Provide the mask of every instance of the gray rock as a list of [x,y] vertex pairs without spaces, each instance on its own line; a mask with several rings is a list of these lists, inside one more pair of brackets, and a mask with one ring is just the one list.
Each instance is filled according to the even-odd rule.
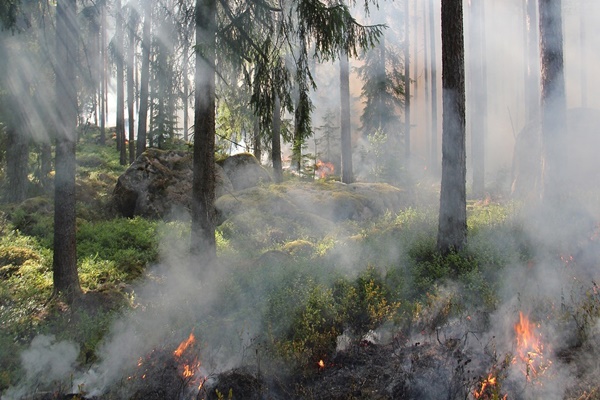
[[[192,168],[192,154],[185,151],[166,151],[155,149],[148,149],[119,177],[113,195],[114,204],[119,213],[126,217],[141,216],[153,218],[170,218],[182,213],[185,214],[190,210],[193,173]],[[216,198],[233,191],[233,187],[229,179],[220,166],[216,165]]]
[[225,158],[217,163],[222,166],[225,173],[231,182],[235,191],[241,190],[257,186],[263,183],[270,183],[272,179],[268,171],[260,165],[259,161],[252,155],[248,153],[241,153]]

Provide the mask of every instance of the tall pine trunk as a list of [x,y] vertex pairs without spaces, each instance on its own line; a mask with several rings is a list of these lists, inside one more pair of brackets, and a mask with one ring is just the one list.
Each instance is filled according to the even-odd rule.
[[189,128],[189,81],[188,72],[189,50],[189,38],[186,30],[184,39],[182,59],[182,76],[183,74],[182,82],[183,86],[182,95],[183,119],[183,138],[184,142],[187,142],[189,138],[188,132]]
[[75,154],[76,146],[77,100],[76,74],[78,34],[77,21],[77,9],[76,0],[59,0],[57,4],[56,19],[57,40],[56,45],[57,64],[56,73],[56,108],[57,122],[56,130],[55,179],[55,200],[53,262],[53,282],[55,295],[62,294],[70,304],[81,294],[77,268],[76,237],[76,211],[75,182],[76,160]]
[[274,179],[276,183],[281,183],[283,180],[283,176],[281,154],[281,106],[279,96],[274,93],[274,104],[272,126],[272,152],[271,156],[273,165]]
[[430,169],[433,174],[437,176],[439,171],[438,162],[438,116],[437,85],[437,67],[436,44],[435,26],[434,7],[434,0],[429,0],[429,26],[430,30],[429,34],[430,44],[430,64],[431,86],[431,120],[432,124],[431,133],[431,164]]
[[405,89],[404,102],[404,111],[405,159],[405,165],[408,170],[410,167],[411,145],[411,98],[410,75],[410,23],[409,0],[405,0],[404,10],[405,14],[404,63],[404,85]]
[[442,143],[442,171],[440,201],[439,222],[437,241],[438,250],[443,254],[461,250],[465,247],[467,240],[466,203],[466,168],[465,93],[464,54],[463,15],[462,0],[442,0],[441,16],[442,38],[442,76],[443,110]]
[[342,52],[340,56],[340,92],[341,114],[341,156],[342,182],[348,184],[354,182],[352,158],[352,143],[351,128],[350,105],[349,78],[349,65],[347,53]]
[[136,147],[136,154],[138,158],[146,149],[148,115],[149,91],[150,65],[151,30],[152,20],[152,2],[147,1],[145,5],[144,14],[144,20],[142,38],[142,60],[140,81],[140,85],[138,125],[138,131]]
[[6,176],[8,185],[6,193],[7,197],[6,201],[18,203],[21,202],[27,198],[28,176],[29,145],[28,140],[23,133],[18,131],[14,127],[10,126],[6,130]]
[[539,28],[537,4],[537,0],[526,0],[524,4],[525,10],[525,52],[524,57],[526,66],[525,73],[525,96],[527,117],[529,121],[537,121],[540,117],[540,78]]
[[254,116],[252,141],[253,145],[253,153],[256,159],[261,163],[262,155],[261,137],[260,132],[260,119],[258,116]]
[[193,255],[201,256],[203,261],[209,263],[216,259],[216,239],[215,234],[216,218],[214,206],[215,194],[215,94],[216,26],[216,0],[196,0],[196,39],[195,104],[194,133],[192,205],[191,250]]
[[542,152],[544,159],[542,177],[542,195],[545,203],[553,207],[561,206],[566,180],[565,173],[568,153],[564,150],[567,146],[566,130],[566,108],[563,51],[562,12],[560,0],[539,0],[540,53],[541,57],[541,102],[542,124]]
[[136,10],[130,9],[130,14],[128,26],[128,37],[129,41],[128,46],[127,77],[127,98],[128,118],[129,146],[129,162],[130,164],[134,162],[135,158],[134,123],[134,88],[135,84],[134,80],[135,60],[135,42],[137,19]]
[[471,2],[470,11],[470,65],[471,78],[470,76],[471,99],[469,112],[471,129],[471,153],[473,173],[473,184],[472,188],[474,197],[479,198],[483,196],[485,191],[485,148],[487,101],[487,95],[485,73],[485,45],[484,2],[479,0]]
[[106,141],[106,108],[107,66],[107,52],[106,29],[106,3],[105,1],[101,3],[101,24],[100,28],[101,42],[101,55],[100,78],[100,145],[104,145]]
[[121,0],[117,0],[116,5],[116,29],[115,36],[116,58],[116,77],[117,97],[116,101],[117,105],[116,116],[116,132],[117,148],[120,153],[120,164],[125,166],[127,162],[125,142],[125,120],[124,79],[124,62],[123,29],[123,20],[121,4]]

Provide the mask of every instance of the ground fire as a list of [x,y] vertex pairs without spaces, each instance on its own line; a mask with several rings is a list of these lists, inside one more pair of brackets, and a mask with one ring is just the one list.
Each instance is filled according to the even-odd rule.
[[329,162],[324,162],[320,160],[317,160],[315,165],[316,167],[316,175],[317,175],[319,179],[324,179],[334,174],[335,170],[335,168],[333,164]]
[[539,326],[532,323],[524,313],[520,311],[519,316],[519,322],[514,327],[517,347],[513,363],[517,365],[525,375],[527,381],[531,381],[537,378],[545,372],[551,366],[551,361],[545,359],[543,354],[544,348],[541,338],[541,334],[537,331]]
[[175,350],[166,348],[155,349],[145,356],[138,359],[136,371],[128,378],[135,393],[134,398],[151,398],[159,393],[170,398],[195,398],[207,379],[200,371],[201,364],[195,336],[192,333],[178,345]]

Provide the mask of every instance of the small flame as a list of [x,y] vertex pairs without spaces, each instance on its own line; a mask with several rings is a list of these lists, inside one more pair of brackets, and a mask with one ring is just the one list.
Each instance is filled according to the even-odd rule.
[[319,179],[324,179],[328,176],[334,174],[335,170],[335,168],[333,164],[328,162],[324,162],[320,160],[317,160],[315,166],[316,164],[316,174],[318,175]]
[[475,389],[473,394],[476,399],[483,399],[487,397],[483,397],[485,393],[486,395],[486,390],[487,388],[489,392],[489,389],[497,384],[497,378],[490,373],[487,378],[480,382],[481,386],[479,390]]
[[178,358],[182,355],[189,346],[194,344],[195,342],[195,337],[193,333],[190,333],[189,337],[185,340],[180,343],[178,347],[173,353],[174,356]]
[[321,368],[325,368],[325,363],[322,359],[318,361],[317,364],[319,367],[319,368],[323,369]]
[[195,374],[192,368],[189,364],[185,364],[183,367],[182,376],[185,378],[189,378],[193,376]]

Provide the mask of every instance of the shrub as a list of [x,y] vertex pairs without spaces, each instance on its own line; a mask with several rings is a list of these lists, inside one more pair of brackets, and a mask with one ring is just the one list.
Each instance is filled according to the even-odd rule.
[[82,223],[78,230],[77,243],[78,258],[83,259],[91,257],[96,257],[101,260],[114,261],[118,269],[126,274],[127,280],[137,277],[148,264],[157,260],[158,256],[157,223],[140,218],[128,219],[118,218],[112,220],[93,223],[87,222]]
[[400,304],[401,303],[391,300],[390,292],[381,273],[371,265],[365,270],[350,284],[342,280],[339,281],[334,285],[335,289],[336,299],[340,306],[347,327],[356,335],[360,337],[367,333],[370,330],[374,330],[385,322],[392,319]]

